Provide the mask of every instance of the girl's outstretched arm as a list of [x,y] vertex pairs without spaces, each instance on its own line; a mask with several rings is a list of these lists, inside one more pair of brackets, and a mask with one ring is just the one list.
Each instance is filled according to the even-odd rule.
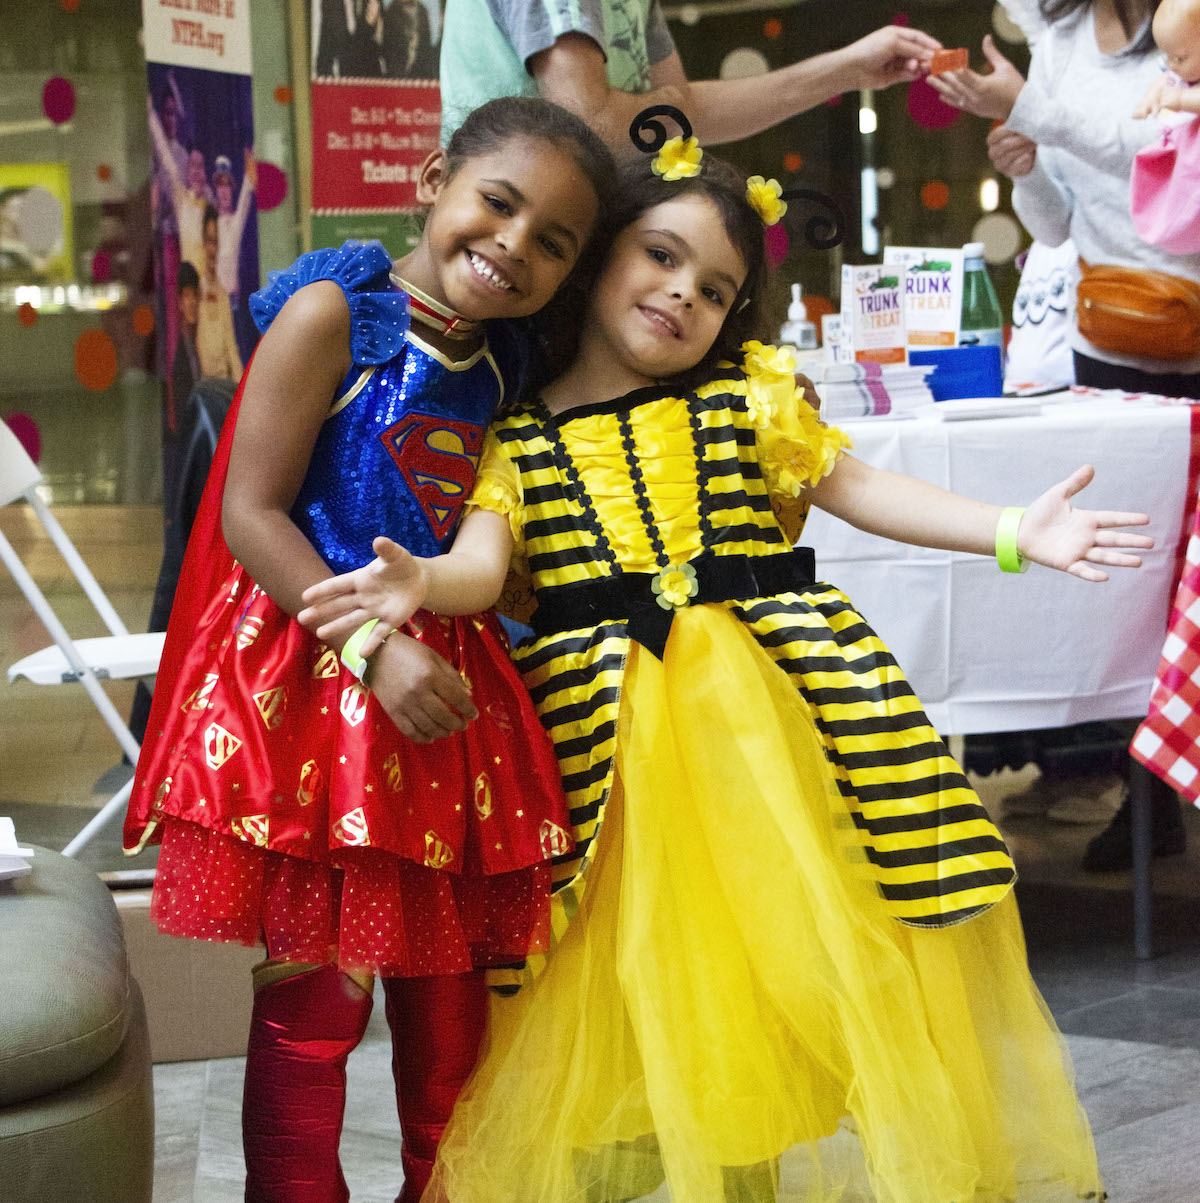
[[387,637],[391,629],[400,627],[422,608],[447,616],[474,614],[492,607],[501,595],[513,549],[512,531],[505,516],[473,508],[463,521],[450,552],[433,558],[416,557],[390,539],[379,537],[373,543],[378,558],[361,569],[317,583],[303,592],[304,608],[297,619],[325,642],[343,642],[370,618],[381,620],[362,647],[362,655],[367,656]]
[[[876,469],[851,456],[843,456],[832,472],[810,491],[813,503],[862,530],[904,543],[984,555],[993,555],[1001,507],[960,496],[914,478]],[[1140,567],[1140,557],[1122,549],[1153,547],[1153,539],[1119,528],[1146,525],[1150,519],[1143,513],[1075,509],[1070,499],[1090,483],[1095,471],[1086,465],[1028,505],[1017,535],[1018,552],[1025,558],[1096,583],[1109,579],[1101,567]]]

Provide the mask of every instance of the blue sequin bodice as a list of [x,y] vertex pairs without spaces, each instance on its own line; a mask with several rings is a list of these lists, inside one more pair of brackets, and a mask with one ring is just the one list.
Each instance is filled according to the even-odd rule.
[[363,371],[335,405],[317,440],[307,474],[293,508],[292,517],[334,572],[350,571],[373,560],[372,539],[385,534],[418,556],[434,556],[448,549],[463,506],[472,489],[483,438],[503,392],[499,371],[487,348],[463,363],[450,365],[409,332],[406,350],[385,365]]
[[308,252],[285,271],[269,273],[269,285],[250,298],[250,309],[260,330],[264,332],[298,289],[319,280],[332,280],[341,286],[350,308],[352,370],[319,435],[291,516],[334,572],[354,570],[373,560],[372,539],[384,534],[419,556],[432,556],[447,550],[472,485],[486,429],[505,394],[518,391],[528,352],[527,334],[512,322],[491,323],[486,346],[465,361],[452,364],[409,329],[408,297],[390,279],[392,260],[380,243],[347,241],[341,248]]

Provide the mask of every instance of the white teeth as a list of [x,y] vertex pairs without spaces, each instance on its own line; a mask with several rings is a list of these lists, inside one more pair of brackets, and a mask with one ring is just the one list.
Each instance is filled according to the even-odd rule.
[[677,336],[679,331],[661,315],[651,310],[646,310],[649,317],[661,325],[673,336]]
[[468,252],[470,262],[477,273],[499,288],[509,291],[513,290],[513,285],[490,264],[487,260],[472,252]]

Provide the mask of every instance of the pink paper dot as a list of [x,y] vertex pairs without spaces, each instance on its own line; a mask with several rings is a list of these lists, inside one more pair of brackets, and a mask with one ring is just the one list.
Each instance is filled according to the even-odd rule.
[[897,12],[892,19],[891,24],[902,27],[908,27],[910,24],[910,16],[905,12]]
[[925,79],[919,79],[910,84],[907,96],[907,106],[910,117],[919,125],[928,130],[941,130],[949,127],[960,117],[961,111],[944,103],[936,90]]
[[765,241],[766,257],[771,268],[776,269],[786,260],[789,249],[789,237],[786,228],[782,221],[765,229]]
[[111,276],[111,260],[109,254],[103,251],[96,251],[92,257],[91,270],[92,280],[97,283],[105,283]]
[[41,450],[41,438],[39,426],[30,415],[23,413],[13,413],[4,419],[5,423],[32,460],[36,463],[40,460]]
[[257,179],[256,198],[257,206],[260,211],[269,211],[279,206],[288,195],[288,179],[286,174],[278,167],[268,162],[259,161],[257,165]]
[[68,79],[56,76],[48,80],[44,86],[42,96],[42,107],[47,118],[57,125],[68,122],[74,114],[76,102],[75,89]]
[[841,104],[843,99],[843,94],[838,94],[828,99],[826,103],[828,107],[835,107]]

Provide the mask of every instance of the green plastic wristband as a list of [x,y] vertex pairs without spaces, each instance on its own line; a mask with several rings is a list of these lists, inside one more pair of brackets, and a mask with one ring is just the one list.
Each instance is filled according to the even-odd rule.
[[1017,548],[1017,539],[1019,527],[1026,511],[1024,507],[1006,507],[1002,511],[996,527],[995,540],[995,552],[998,565],[1003,572],[1012,573],[1025,572],[1029,562],[1022,557]]
[[362,656],[361,649],[371,632],[378,623],[379,619],[369,619],[352,634],[343,647],[340,658],[343,665],[361,682],[365,675],[369,662],[368,658]]

